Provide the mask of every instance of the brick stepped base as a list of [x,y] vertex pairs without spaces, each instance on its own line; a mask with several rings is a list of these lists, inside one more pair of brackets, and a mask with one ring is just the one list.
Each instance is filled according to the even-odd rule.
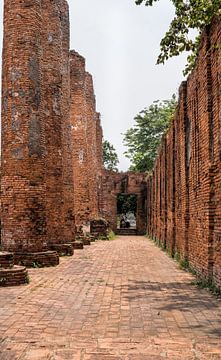
[[73,244],[54,244],[49,246],[50,248],[50,250],[55,251],[57,252],[59,256],[73,256],[74,254],[74,249],[72,245]]
[[85,237],[82,239],[84,245],[91,245],[91,243],[90,239],[89,239]]
[[117,229],[116,233],[117,235],[130,236],[136,236],[137,234],[137,230],[135,229]]
[[90,222],[90,227],[91,235],[95,237],[95,239],[100,239],[107,240],[108,238],[109,229],[109,225],[107,221],[103,219],[95,219]]
[[15,286],[27,283],[28,281],[28,273],[25,267],[21,266],[14,266],[14,254],[12,253],[4,252],[0,252],[0,286]]
[[30,253],[16,253],[14,256],[15,264],[20,265],[22,265],[28,267],[44,267],[57,266],[59,263],[59,256],[57,252],[55,251],[46,251],[48,252]]
[[87,236],[86,239],[87,237],[90,242],[95,242],[97,239],[95,236],[91,235]]
[[83,249],[84,247],[84,246],[83,242],[79,241],[75,241],[77,242],[72,243],[73,248],[77,250],[78,249]]
[[22,266],[14,266],[11,268],[0,268],[0,286],[16,286],[28,283],[28,272],[26,268]]
[[79,236],[76,238],[76,242],[79,242],[83,244],[84,245],[90,245],[91,243],[91,241],[89,237],[83,236]]
[[5,252],[0,252],[0,268],[12,268],[14,264],[14,257],[13,253]]

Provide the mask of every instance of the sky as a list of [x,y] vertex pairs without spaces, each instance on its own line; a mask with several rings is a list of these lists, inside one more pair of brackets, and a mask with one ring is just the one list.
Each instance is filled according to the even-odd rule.
[[[159,44],[161,39],[166,31],[173,16],[173,7],[170,0],[162,0],[153,7],[137,6],[134,0],[69,0],[71,33],[71,48],[77,51],[86,58],[86,68],[93,76],[97,105],[97,109],[101,114],[104,137],[114,145],[120,160],[119,169],[125,171],[130,166],[129,159],[125,158],[124,153],[126,149],[123,145],[123,133],[134,124],[134,117],[144,108],[149,106],[154,100],[162,100],[171,98],[172,94],[177,92],[180,84],[183,79],[182,71],[185,65],[186,59],[184,55],[170,60],[164,65],[156,65],[157,56],[159,52]],[[1,7],[0,12],[0,47],[2,47],[2,16],[3,0],[0,0]]]

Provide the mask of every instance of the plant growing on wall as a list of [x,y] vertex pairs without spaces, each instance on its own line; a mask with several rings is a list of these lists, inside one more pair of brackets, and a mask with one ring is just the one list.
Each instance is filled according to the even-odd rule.
[[119,162],[118,156],[114,147],[109,141],[105,140],[103,142],[103,161],[104,167],[108,170],[117,172],[118,170],[117,166]]
[[160,101],[156,101],[148,108],[146,108],[135,117],[135,125],[124,134],[124,143],[128,149],[124,154],[131,160],[132,164],[129,170],[139,172],[144,172],[152,170],[157,153],[158,148],[160,144],[162,136],[168,128],[175,112],[177,102],[174,94],[171,100]]
[[[213,17],[221,14],[221,0],[171,0],[175,8],[175,15],[167,31],[160,44],[160,53],[157,60],[157,64],[165,63],[165,61],[174,56],[176,56],[185,51],[190,52],[188,58],[188,62],[184,71],[184,75],[190,72],[194,66],[199,47],[200,40],[200,36],[204,28],[211,23]],[[152,6],[161,0],[135,0],[135,4],[139,5],[143,3],[147,6]],[[191,30],[197,30],[197,34],[194,39],[191,36]]]

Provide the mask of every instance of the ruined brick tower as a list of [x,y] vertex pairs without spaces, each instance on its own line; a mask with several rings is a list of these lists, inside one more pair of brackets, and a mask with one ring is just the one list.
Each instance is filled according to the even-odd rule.
[[[4,250],[26,253],[33,252],[41,252],[47,248],[46,227],[46,187],[45,174],[46,164],[45,160],[46,152],[45,126],[42,109],[42,91],[41,87],[42,75],[42,55],[40,46],[41,42],[41,1],[35,0],[28,6],[23,2],[6,0],[4,10],[4,39],[3,62],[2,101],[2,173],[1,184],[2,194],[1,198],[2,204],[2,246]],[[21,32],[18,37],[17,28]]]
[[72,145],[69,120],[69,27],[67,2],[62,0],[57,2],[35,0],[27,5],[25,1],[6,1],[4,5],[4,38],[2,94],[2,177],[1,181],[2,193],[2,246],[4,250],[15,252],[18,259],[25,263],[32,261],[39,261],[46,265],[59,263],[57,253],[48,251],[52,245],[74,241],[73,192]]
[[2,194],[1,198],[2,206],[1,218],[2,224],[2,235],[1,242],[3,250],[14,252],[16,261],[29,265],[36,262],[42,265],[54,265],[58,263],[58,254],[52,250],[63,253],[73,254],[73,245],[75,234],[75,216],[77,224],[81,225],[99,215],[98,199],[99,181],[101,181],[102,161],[102,131],[98,114],[96,110],[92,76],[86,72],[84,59],[69,49],[69,8],[66,0],[51,1],[34,0],[30,2],[15,0],[5,0],[4,5],[4,36],[2,94],[2,173],[1,182]]
[[69,67],[69,11],[67,2],[63,0],[58,1],[54,3],[49,0],[45,0],[42,4],[43,23],[42,32],[42,43],[43,53],[42,72],[43,76],[42,81],[42,98],[45,124],[46,152],[46,183],[47,197],[46,202],[47,224],[47,239],[50,246],[65,243],[70,243],[74,241],[73,194],[73,184],[72,145],[70,134],[69,111],[70,104]]
[[85,59],[76,52],[71,50],[70,55],[70,73],[71,101],[70,116],[72,128],[73,148],[74,193],[74,201],[76,225],[83,225],[89,223],[90,220],[99,216],[99,184],[102,173],[102,131],[100,123],[100,116],[96,111],[96,105],[92,77],[85,69]]

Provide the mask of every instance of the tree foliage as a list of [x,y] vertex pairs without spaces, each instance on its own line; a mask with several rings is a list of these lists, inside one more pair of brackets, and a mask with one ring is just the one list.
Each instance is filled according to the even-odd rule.
[[118,170],[117,166],[119,162],[118,156],[114,147],[109,141],[105,140],[104,142],[103,140],[103,161],[104,167],[108,170],[117,172]]
[[150,171],[153,169],[154,163],[161,140],[162,136],[168,128],[174,115],[177,103],[175,95],[174,94],[171,100],[160,101],[156,101],[149,107],[140,112],[135,118],[135,125],[124,134],[124,143],[127,148],[125,155],[131,160],[132,164],[130,168],[131,171],[142,172]]
[[[161,41],[160,46],[161,51],[157,61],[158,64],[163,63],[171,57],[176,56],[185,51],[191,52],[188,58],[188,62],[184,73],[186,74],[193,68],[198,51],[199,48],[200,36],[204,28],[211,23],[212,19],[215,15],[220,15],[221,0],[171,0],[175,8],[175,15],[165,35]],[[143,3],[147,6],[152,6],[161,0],[135,0],[135,4],[139,5]],[[191,37],[191,30],[197,30],[197,35],[194,40]]]
[[123,194],[119,194],[117,198],[117,213],[120,214],[125,214],[125,215],[130,212],[131,212],[136,215],[137,209],[137,196],[134,194],[125,195]]

